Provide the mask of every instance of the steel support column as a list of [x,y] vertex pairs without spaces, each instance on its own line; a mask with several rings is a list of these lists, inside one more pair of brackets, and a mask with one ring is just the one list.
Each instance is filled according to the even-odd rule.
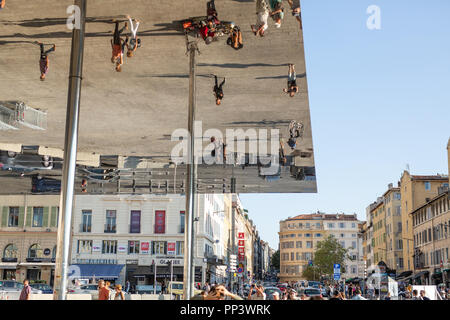
[[189,73],[189,98],[188,121],[188,130],[189,136],[187,168],[187,186],[186,190],[185,233],[184,268],[183,291],[185,300],[189,300],[194,295],[194,275],[195,269],[193,265],[194,259],[193,253],[195,244],[193,225],[195,216],[196,186],[196,174],[195,147],[194,127],[195,115],[195,101],[196,87],[195,89],[196,67],[195,56],[198,49],[195,42],[188,42],[188,48],[190,60]]
[[80,19],[80,29],[74,28],[72,32],[71,61],[70,62],[68,95],[65,132],[64,151],[64,157],[61,187],[60,213],[58,222],[57,247],[54,288],[54,300],[66,300],[68,276],[72,220],[73,201],[77,151],[79,119],[81,88],[84,45],[86,12],[86,6],[87,0],[75,0],[74,4],[79,8],[80,17],[75,14],[75,19]]

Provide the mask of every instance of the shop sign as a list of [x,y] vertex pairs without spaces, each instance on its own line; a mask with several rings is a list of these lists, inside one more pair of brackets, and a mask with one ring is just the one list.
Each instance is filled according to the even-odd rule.
[[143,254],[147,254],[149,253],[149,249],[150,243],[148,242],[141,242],[141,253]]
[[176,242],[168,242],[167,245],[167,254],[170,255],[175,255],[176,249]]

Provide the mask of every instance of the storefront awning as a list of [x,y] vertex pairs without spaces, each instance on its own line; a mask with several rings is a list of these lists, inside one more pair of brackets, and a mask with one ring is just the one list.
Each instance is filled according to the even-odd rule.
[[110,280],[119,278],[119,275],[122,270],[124,266],[123,264],[118,265],[96,264],[75,264],[71,266],[77,266],[80,270],[80,276],[74,275],[78,278],[82,278],[89,279],[93,278],[98,279]]

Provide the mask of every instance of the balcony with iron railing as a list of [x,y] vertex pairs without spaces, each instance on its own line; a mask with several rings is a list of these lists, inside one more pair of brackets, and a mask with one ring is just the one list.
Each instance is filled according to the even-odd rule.
[[82,233],[91,233],[92,226],[90,224],[86,224],[82,223],[79,226],[79,232]]
[[104,226],[104,233],[116,233],[116,225],[106,224]]

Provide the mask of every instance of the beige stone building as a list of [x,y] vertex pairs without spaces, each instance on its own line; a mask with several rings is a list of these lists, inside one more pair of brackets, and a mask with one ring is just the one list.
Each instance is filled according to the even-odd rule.
[[343,247],[349,250],[348,253],[352,258],[345,261],[346,268],[347,272],[341,275],[345,278],[353,278],[358,277],[359,271],[362,267],[362,238],[358,237],[360,221],[357,220],[356,215],[334,214],[328,214],[319,213],[315,214],[306,214],[280,221],[280,230],[279,234],[280,248],[280,278],[281,282],[302,280],[302,273],[310,261],[314,260],[314,253],[317,247],[317,243],[323,240],[329,235],[333,235]]
[[[426,202],[410,213],[410,217],[412,221],[413,229],[414,251],[413,257],[415,274],[412,279],[415,283],[430,284],[449,283],[450,271],[450,261],[449,257],[450,243],[450,200],[449,183],[444,183],[437,189],[437,195],[430,199],[426,199]],[[447,148],[449,171],[450,174],[450,138]]]
[[[371,251],[373,257],[366,267],[371,271],[377,266],[379,262],[384,262],[391,271],[400,270],[404,268],[403,251],[402,226],[401,215],[401,195],[399,187],[393,187],[393,184],[389,184],[386,192],[373,203],[369,206],[370,214],[370,232],[365,233],[366,237],[366,252]],[[368,242],[370,242],[370,246],[368,248]]]
[[411,175],[408,171],[404,171],[400,181],[402,229],[403,251],[404,268],[399,271],[412,271],[414,267],[413,262],[414,247],[413,238],[413,232],[412,217],[411,213],[438,195],[438,189],[448,182],[448,175]]
[[24,279],[37,280],[43,280],[48,284],[53,285],[53,278],[55,262],[58,216],[60,195],[2,195],[0,198],[0,212],[1,216],[0,233],[0,251],[2,259],[0,263],[0,279],[15,279],[22,282]]
[[439,194],[428,202],[421,206],[411,213],[413,228],[414,250],[414,266],[415,272],[414,279],[416,283],[423,284],[437,284],[449,281],[450,261],[449,257],[450,243],[450,193],[448,187],[442,187]]

